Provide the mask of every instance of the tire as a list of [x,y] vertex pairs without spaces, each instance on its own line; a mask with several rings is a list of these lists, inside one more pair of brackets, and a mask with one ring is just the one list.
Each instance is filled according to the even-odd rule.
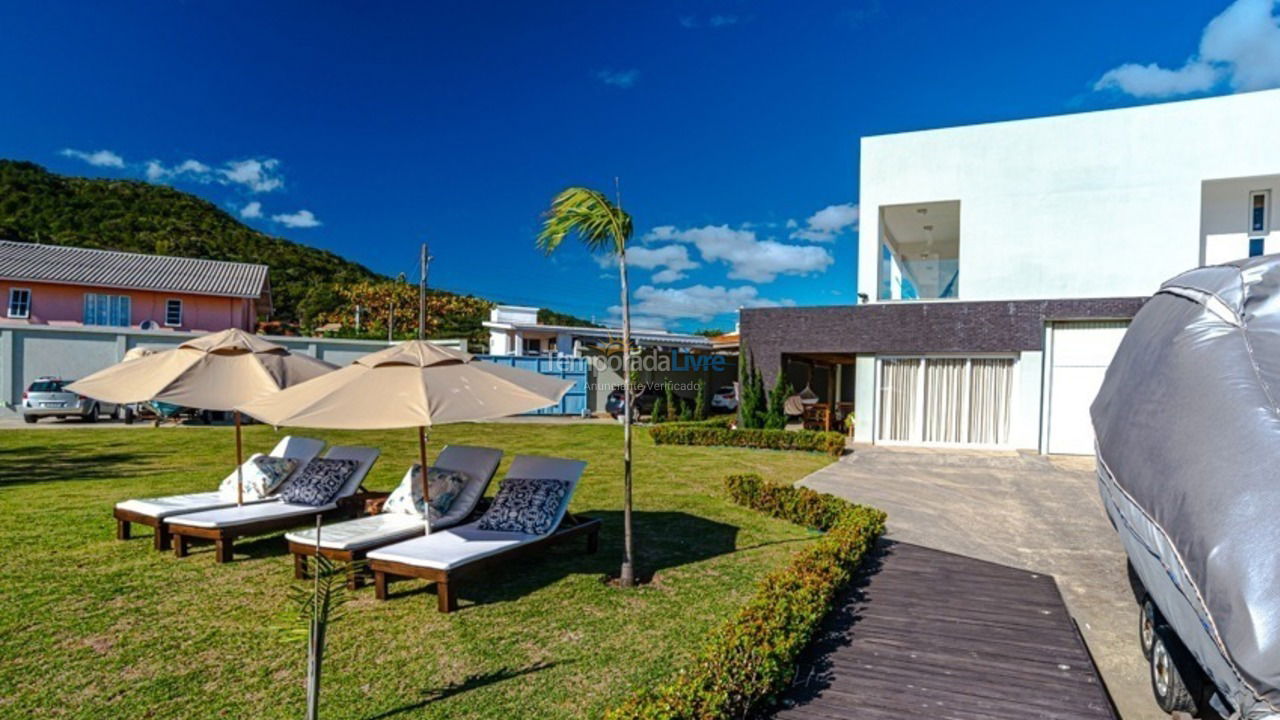
[[122,417],[122,409],[120,405],[116,405],[111,413],[110,418],[113,421],[120,421]]
[[34,415],[24,414],[23,417],[24,422],[30,424],[36,424],[39,418]]
[[123,420],[126,425],[130,425],[134,424],[136,417],[133,407],[125,406],[123,413]]
[[1166,623],[1149,596],[1145,596],[1139,607],[1138,630],[1140,645],[1144,658],[1151,660],[1156,628]]
[[90,423],[95,423],[98,419],[99,411],[99,407],[97,403],[94,403],[89,409],[87,413],[82,416],[83,422]]
[[1189,684],[1198,678],[1199,669],[1170,626],[1161,624],[1155,627],[1150,664],[1152,690],[1158,705],[1165,713],[1184,712],[1195,714],[1197,707]]

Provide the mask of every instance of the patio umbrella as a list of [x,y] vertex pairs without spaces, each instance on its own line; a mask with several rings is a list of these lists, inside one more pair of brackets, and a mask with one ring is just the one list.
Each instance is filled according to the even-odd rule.
[[574,383],[522,369],[480,361],[469,354],[415,339],[360,358],[347,367],[238,406],[245,413],[270,425],[333,429],[373,429],[418,428],[423,502],[429,500],[426,478],[426,428],[437,424],[492,419],[536,410],[558,403]]
[[241,417],[237,406],[287,387],[332,372],[336,366],[303,354],[294,354],[284,347],[238,329],[229,329],[189,340],[172,349],[145,354],[130,352],[122,362],[92,374],[68,386],[71,391],[100,401],[119,404],[147,402],[164,402],[199,409],[234,412],[238,481],[237,503],[243,500]]

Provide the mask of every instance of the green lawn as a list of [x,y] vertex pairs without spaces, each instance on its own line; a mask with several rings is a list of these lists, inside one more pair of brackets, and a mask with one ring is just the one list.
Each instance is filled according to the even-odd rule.
[[[818,454],[652,445],[644,431],[636,434],[635,487],[638,566],[654,580],[641,590],[621,591],[602,582],[618,567],[621,543],[621,429],[602,425],[489,424],[440,427],[432,434],[432,448],[448,443],[488,445],[506,451],[499,477],[517,452],[580,458],[590,463],[571,509],[604,519],[601,552],[589,557],[577,541],[540,558],[497,566],[486,585],[461,585],[458,613],[438,615],[430,586],[420,580],[395,583],[389,602],[375,601],[371,586],[357,591],[346,618],[330,630],[321,713],[326,718],[538,718],[595,716],[634,687],[663,678],[748,597],[757,578],[809,540],[805,530],[728,503],[720,486],[726,473],[753,471],[775,481],[792,482],[831,461]],[[199,545],[185,560],[152,550],[148,527],[135,527],[135,540],[115,541],[111,507],[117,500],[211,489],[234,465],[231,428],[0,430],[0,717],[298,718],[303,714],[303,646],[281,633],[292,569],[280,535],[242,541],[232,564],[215,566],[209,545]],[[416,456],[416,433],[408,431],[302,432],[333,443],[372,445],[383,451],[366,485],[389,491]],[[256,425],[246,429],[246,453],[268,450],[278,438],[274,430]]]

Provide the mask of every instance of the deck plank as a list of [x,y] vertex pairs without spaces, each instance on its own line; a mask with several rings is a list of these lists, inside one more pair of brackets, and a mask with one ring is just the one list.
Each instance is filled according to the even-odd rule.
[[1113,720],[1117,717],[1104,686],[1052,577],[904,543],[885,542],[825,623],[819,636],[802,656],[795,681],[772,716],[779,720],[829,720],[922,717],[956,720],[1045,718],[1052,720]]

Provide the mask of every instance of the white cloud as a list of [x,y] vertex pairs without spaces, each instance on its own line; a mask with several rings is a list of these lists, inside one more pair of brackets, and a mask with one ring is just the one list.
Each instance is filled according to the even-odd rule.
[[[656,271],[651,277],[651,282],[662,284],[671,283],[686,277],[686,271],[699,267],[699,263],[690,259],[686,246],[677,244],[653,248],[640,246],[628,248],[626,253],[628,267]],[[611,269],[617,265],[616,257],[612,255],[598,255],[597,260],[602,268]]]
[[109,150],[105,149],[89,152],[68,148],[59,151],[62,156],[76,158],[96,167],[124,168],[125,164],[121,156]]
[[282,176],[276,170],[279,164],[278,159],[268,159],[262,160],[249,159],[229,162],[217,172],[228,183],[243,185],[253,192],[268,192],[281,188],[284,183]]
[[311,228],[320,226],[322,224],[310,210],[303,209],[293,213],[272,215],[271,219],[284,225],[290,228]]
[[250,219],[260,218],[263,217],[262,207],[262,203],[258,201],[253,201],[248,203],[240,209],[239,214],[241,218]]
[[653,229],[641,239],[645,242],[665,241],[692,244],[697,247],[703,259],[709,262],[722,261],[730,266],[728,277],[762,283],[772,282],[779,275],[806,275],[825,271],[835,260],[825,248],[812,245],[799,245],[782,243],[771,239],[760,240],[752,230],[734,229],[724,225],[681,230],[673,226],[661,226]]
[[737,24],[739,20],[738,16],[728,15],[713,15],[708,21],[708,25],[714,28],[717,28]]
[[[716,28],[721,28],[730,26],[740,23],[740,18],[735,15],[725,15],[717,14],[708,17],[705,23],[705,27]],[[696,16],[680,16],[678,19],[680,26],[686,29],[695,29],[704,26],[703,22]]]
[[[642,286],[635,291],[631,307],[634,325],[637,317],[656,319],[661,322],[688,319],[708,322],[720,315],[734,312],[743,307],[774,307],[795,304],[791,301],[776,301],[759,297],[758,288],[749,285],[730,288],[697,284],[684,288],[659,288],[649,285]],[[616,317],[621,315],[621,306],[611,306],[608,311]]]
[[180,180],[205,184],[236,185],[241,186],[253,193],[270,192],[284,187],[283,177],[278,171],[279,159],[251,159],[227,162],[217,169],[195,159],[188,159],[178,164],[168,167],[158,160],[151,160],[144,164],[144,174],[150,182],[161,182]]
[[607,85],[624,89],[628,89],[634,86],[640,77],[640,73],[637,69],[619,70],[613,70],[605,69],[597,72],[595,77],[603,83]]
[[798,227],[798,222],[794,219],[788,219],[785,224],[786,229],[794,229]]
[[1107,71],[1094,85],[1094,90],[1116,90],[1140,98],[1162,98],[1210,91],[1224,81],[1234,91],[1250,91],[1280,86],[1280,19],[1273,15],[1277,0],[1237,0],[1205,26],[1197,53],[1179,68],[1171,69],[1152,64],[1127,63]]
[[[832,242],[838,234],[847,228],[856,229],[859,221],[859,205],[851,203],[828,206],[818,211],[808,218],[804,228],[794,229],[790,236],[794,239],[801,239],[819,242]],[[788,227],[794,228],[799,224],[788,220]]]

